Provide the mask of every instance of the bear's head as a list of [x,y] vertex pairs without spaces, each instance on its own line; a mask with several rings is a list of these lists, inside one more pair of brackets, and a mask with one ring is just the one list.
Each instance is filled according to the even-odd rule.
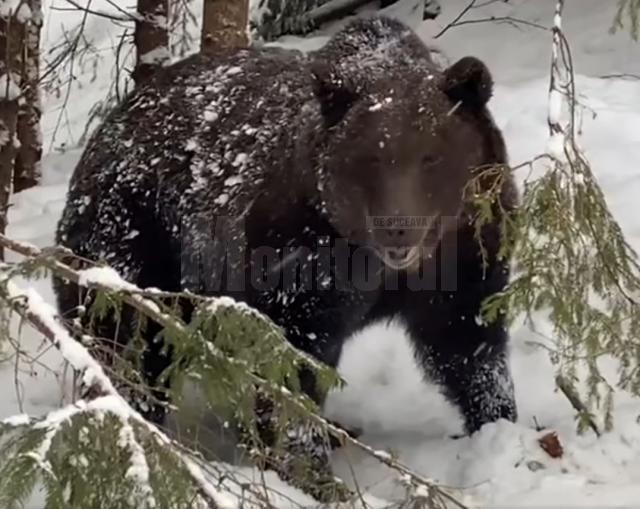
[[323,146],[317,169],[322,202],[337,231],[353,243],[373,247],[388,267],[398,270],[415,268],[421,256],[431,256],[445,232],[459,227],[464,211],[463,190],[477,168],[506,163],[504,142],[486,107],[492,93],[492,78],[486,66],[477,58],[465,57],[444,71],[438,70],[428,59],[416,64],[395,66],[389,62],[367,74],[366,66],[359,66],[360,73],[318,61],[313,71],[314,87],[324,123]]

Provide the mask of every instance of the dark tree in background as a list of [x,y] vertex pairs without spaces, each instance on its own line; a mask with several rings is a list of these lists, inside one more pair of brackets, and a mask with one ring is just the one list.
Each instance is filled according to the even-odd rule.
[[39,70],[39,35],[42,18],[39,0],[25,0],[13,8],[4,8],[0,15],[0,233],[4,233],[7,222],[7,213],[12,189],[19,191],[35,185],[40,180],[40,170],[39,163],[42,151],[42,144],[40,130],[40,105],[38,88]]
[[[374,5],[381,9],[388,7],[398,2],[398,0],[257,0],[251,22],[251,28],[257,37],[266,41],[270,41],[286,34],[303,34],[318,28],[325,23],[338,20],[352,14],[358,9],[367,5]],[[440,12],[439,0],[415,0],[416,14],[424,20],[435,18]]]
[[40,162],[42,155],[42,142],[40,122],[42,113],[39,85],[40,69],[40,35],[42,24],[42,11],[41,0],[29,0],[26,4],[29,8],[31,16],[29,20],[21,25],[22,37],[22,43],[20,69],[20,85],[23,96],[20,102],[16,126],[19,145],[16,153],[13,182],[15,193],[34,186],[39,183],[41,176]]
[[250,40],[248,23],[249,13],[249,0],[203,0],[203,15],[201,39],[201,52],[208,53],[219,48],[237,48],[248,47]]
[[169,0],[138,0],[138,18],[135,25],[134,41],[137,55],[135,68],[132,75],[137,86],[143,83],[151,77],[159,67],[164,66],[170,59],[168,24]]
[[[17,83],[17,74],[14,70],[19,66],[20,56],[22,25],[14,16],[0,17],[0,153],[0,233],[4,233],[7,225],[7,216],[11,191],[16,150],[15,138],[17,121],[19,89]],[[2,250],[0,252],[0,259],[4,259]]]

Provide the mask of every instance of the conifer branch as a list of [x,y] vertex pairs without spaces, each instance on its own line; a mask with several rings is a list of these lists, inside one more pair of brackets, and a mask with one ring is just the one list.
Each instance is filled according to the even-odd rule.
[[[468,197],[477,212],[473,220],[482,251],[481,233],[484,225],[495,224],[496,217],[503,217],[500,227],[501,245],[499,257],[512,260],[512,276],[505,290],[484,301],[481,313],[484,322],[489,323],[499,317],[506,317],[510,323],[522,317],[531,323],[533,312],[540,311],[547,315],[554,331],[548,351],[561,381],[559,388],[579,413],[578,429],[595,428],[600,432],[611,429],[614,386],[601,372],[598,360],[605,352],[619,361],[617,387],[628,390],[636,396],[640,395],[640,358],[637,354],[640,343],[640,267],[637,256],[608,207],[605,196],[579,143],[579,109],[571,50],[562,29],[563,0],[557,0],[554,14],[547,119],[549,135],[545,157],[550,162],[538,171],[533,171],[524,179],[520,204],[513,214],[505,214],[501,191],[510,174],[504,169],[491,169],[481,172],[468,186]],[[601,427],[595,426],[595,409],[602,412],[604,423]],[[577,385],[585,381],[584,390]]]
[[[62,421],[70,418],[76,413],[107,404],[109,410],[124,419],[131,419],[146,428],[159,444],[171,446],[172,441],[159,429],[147,421],[124,400],[117,391],[99,363],[91,355],[86,348],[72,337],[56,317],[55,311],[33,289],[21,290],[12,281],[5,277],[1,282],[0,297],[20,316],[27,321],[59,350],[64,359],[78,372],[83,374],[84,382],[98,397],[91,402],[80,402],[53,413],[49,418],[42,421],[47,431],[37,459],[46,471],[47,467],[43,459]],[[210,502],[212,508],[231,508],[236,506],[231,503],[214,487],[206,479],[200,468],[184,454],[174,450],[174,454],[179,457],[195,483],[204,499]],[[67,272],[75,272],[71,269],[67,268]]]
[[[56,259],[56,255],[70,256],[69,250],[59,248],[41,250],[29,244],[0,235],[0,245],[11,251],[39,261],[57,276],[86,287],[120,295],[125,302],[164,327],[186,332],[186,325],[177,317],[164,313],[156,303],[143,295],[157,295],[157,292],[141,289],[121,279],[112,268],[98,268],[79,271]],[[44,315],[33,311],[33,303],[39,309],[48,307],[34,291],[21,292],[13,289],[9,296],[0,295],[19,314],[56,345],[64,357],[70,355],[69,363],[78,371],[83,372],[85,381],[98,389],[98,394],[112,396],[126,406],[129,417],[146,426],[159,443],[171,446],[172,442],[167,436],[132,409],[117,392],[98,362],[94,360],[86,349],[69,336],[52,310]],[[417,473],[384,451],[376,450],[360,441],[314,412],[309,411],[304,397],[292,394],[288,389],[247,370],[247,365],[241,360],[235,359],[222,351],[201,335],[199,340],[215,358],[240,370],[257,385],[271,393],[279,395],[292,404],[310,420],[338,440],[343,445],[348,444],[360,450],[399,474],[405,483],[418,487],[433,501],[433,507],[443,507],[442,500],[447,501],[460,509],[466,509],[465,505],[432,481]],[[181,460],[209,500],[220,494],[206,480],[196,463],[185,455],[181,455]],[[233,300],[226,298],[201,298],[210,304],[207,308],[213,312],[218,305],[229,305]],[[241,309],[257,313],[241,303]],[[74,351],[79,351],[80,361],[73,357]],[[70,343],[73,349],[71,354],[65,349]],[[300,353],[305,362],[309,361],[308,355]],[[8,289],[13,283],[6,281]]]

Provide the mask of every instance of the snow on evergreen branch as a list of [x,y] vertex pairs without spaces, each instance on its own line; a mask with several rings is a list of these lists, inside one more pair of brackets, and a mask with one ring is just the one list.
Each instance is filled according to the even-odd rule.
[[565,137],[564,130],[561,124],[562,107],[564,103],[565,95],[561,88],[563,85],[562,80],[563,68],[560,60],[562,39],[562,13],[564,5],[564,0],[558,0],[556,6],[552,31],[552,52],[550,76],[549,98],[548,105],[548,123],[550,135],[548,146],[548,152],[555,160],[562,160],[564,156],[564,145]]
[[[98,363],[81,344],[74,340],[64,329],[52,307],[46,303],[34,291],[22,292],[10,281],[6,281],[11,297],[1,296],[11,304],[12,308],[52,341],[74,368],[85,373],[84,380],[97,386],[98,392],[116,407],[114,413],[123,418],[130,419],[146,427],[158,444],[173,449],[204,496],[222,509],[236,505],[210,483],[197,463],[177,448],[172,448],[173,441],[129,406],[117,392]],[[353,437],[314,412],[310,412],[302,395],[293,394],[290,390],[248,370],[247,363],[240,359],[234,359],[208,341],[198,332],[199,342],[217,359],[241,370],[250,381],[274,394],[279,394],[309,419],[344,444],[350,444],[398,473],[401,479],[408,480],[436,501],[434,507],[441,507],[444,500],[460,509],[467,507],[447,491],[431,480],[415,472],[384,451],[376,450]],[[118,293],[125,302],[161,325],[188,334],[185,324],[177,317],[164,313],[155,302],[144,295],[167,295],[153,290],[143,290],[123,280],[113,268],[94,268],[78,271],[52,257],[46,258],[46,252],[26,243],[15,241],[0,233],[0,245],[29,258],[42,260],[43,264],[58,276],[90,288]],[[245,304],[224,297],[212,299],[206,298],[200,299],[206,304],[200,308],[210,314],[226,307],[247,313],[267,323],[273,323]],[[289,351],[298,354],[301,360],[320,366],[317,362],[283,341]],[[55,248],[50,252],[70,254],[67,249]]]
[[154,509],[157,505],[149,480],[150,478],[150,472],[149,467],[144,449],[137,440],[133,429],[126,415],[119,415],[121,426],[119,436],[119,446],[130,451],[130,464],[125,475],[125,477],[133,481],[137,491],[146,502],[147,506]]
[[[124,424],[132,420],[145,427],[160,444],[171,447],[172,441],[158,428],[144,419],[138,412],[133,409],[117,391],[99,363],[94,359],[86,348],[72,337],[61,323],[53,307],[42,299],[40,295],[31,288],[22,290],[5,275],[0,280],[1,293],[0,298],[6,301],[13,310],[25,319],[48,340],[52,343],[62,356],[77,372],[82,373],[84,383],[87,387],[96,389],[101,396],[88,402],[81,401],[50,413],[44,420],[34,425],[35,429],[47,429],[39,448],[30,456],[47,472],[51,467],[45,459],[53,439],[64,422],[81,412],[94,411],[105,411],[118,416]],[[174,450],[174,454],[178,456],[203,494],[218,508],[232,508],[237,506],[234,500],[219,491],[207,480],[198,465],[181,452]],[[130,442],[130,446],[135,447],[134,461],[132,475],[139,480],[148,478],[148,468],[141,465],[139,444],[135,446]],[[5,421],[12,425],[29,422],[22,416],[16,416]],[[151,488],[147,485],[141,488],[146,494]]]

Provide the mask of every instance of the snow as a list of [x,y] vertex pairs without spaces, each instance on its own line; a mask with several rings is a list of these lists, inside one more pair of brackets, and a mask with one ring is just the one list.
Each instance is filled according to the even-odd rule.
[[565,135],[561,132],[557,132],[552,134],[549,138],[547,146],[547,153],[557,161],[563,161],[564,157]]
[[121,448],[130,450],[131,457],[129,458],[130,465],[126,472],[125,476],[133,481],[141,494],[144,498],[147,506],[151,508],[156,508],[157,504],[153,495],[153,491],[149,482],[150,475],[149,468],[144,450],[137,440],[133,429],[126,419],[122,419],[118,444]]
[[211,109],[206,109],[204,112],[204,117],[205,121],[210,122],[214,122],[218,119],[218,114],[214,111]]
[[0,75],[0,93],[3,99],[11,101],[18,99],[21,96],[22,92],[20,85],[18,83],[18,77],[11,73]]
[[[377,324],[353,337],[346,346],[339,368],[348,385],[342,392],[331,394],[324,413],[345,425],[363,429],[362,439],[374,449],[392,454],[424,476],[459,490],[459,498],[476,507],[637,507],[640,496],[640,402],[624,392],[616,392],[615,429],[598,439],[589,432],[581,436],[575,432],[574,412],[565,398],[554,389],[553,368],[545,351],[533,344],[553,334],[549,322],[536,318],[537,335],[522,323],[513,326],[511,359],[519,414],[518,423],[499,422],[487,425],[473,437],[450,438],[462,430],[459,414],[430,383],[423,381],[401,326]],[[571,45],[577,75],[576,86],[583,105],[580,140],[611,207],[634,249],[640,250],[640,215],[636,212],[640,183],[640,80],[629,77],[605,78],[601,76],[640,74],[639,46],[625,33],[609,34],[616,2],[597,0],[567,0],[562,25]],[[506,23],[478,23],[452,28],[434,42],[451,61],[470,53],[488,63],[496,82],[491,109],[506,138],[512,164],[517,165],[548,149],[548,114],[558,111],[555,98],[549,110],[550,31]],[[80,66],[66,111],[67,125],[53,136],[64,99],[51,92],[44,99],[45,160],[43,185],[14,196],[9,211],[9,236],[43,247],[52,244],[55,226],[63,206],[69,176],[82,151],[77,148],[93,104],[104,98],[113,77],[113,47],[120,29],[105,20],[89,17],[87,33],[102,48],[99,67]],[[21,348],[40,355],[34,368],[19,363],[20,387],[14,391],[14,360],[0,361],[0,418],[10,425],[25,423],[26,415],[42,415],[68,401],[69,382],[58,375],[62,363],[58,352],[43,347],[40,336],[25,328],[21,336]],[[350,446],[334,453],[335,473],[353,486],[353,471],[372,508],[403,496],[405,488],[388,468]],[[493,3],[470,13],[470,20],[493,15],[524,19],[550,27],[554,20],[555,0],[515,0]],[[411,24],[429,41],[467,4],[462,0],[444,0],[442,17],[433,22]],[[45,44],[51,45],[61,36],[61,25],[71,26],[80,19],[69,12],[51,11],[45,4]],[[55,302],[49,280],[25,281],[16,278],[16,285],[29,289],[28,298],[44,297],[38,306]],[[562,458],[552,459],[541,449],[537,440],[548,431],[556,431],[565,451]],[[326,31],[313,38],[285,37],[282,45],[308,50],[321,46],[329,35]],[[310,504],[308,497],[287,488],[270,472],[266,482],[302,503]],[[402,0],[388,11],[404,16],[415,2]],[[110,274],[93,270],[84,277],[115,283]],[[237,474],[259,480],[260,474],[244,466]],[[614,373],[614,363],[603,358],[605,373]],[[96,0],[94,8],[107,11],[110,4]],[[291,507],[296,505],[281,496],[278,507]],[[521,183],[529,170],[515,174]],[[204,121],[216,120],[204,109]],[[192,465],[195,475],[205,478],[196,465]],[[5,359],[8,348],[2,348],[0,358]],[[535,422],[546,428],[537,432]],[[534,170],[543,171],[543,161]]]
[[166,46],[160,46],[140,56],[140,62],[144,64],[154,65],[155,64],[161,64],[170,63],[171,57],[169,50]]
[[561,119],[562,106],[565,100],[565,96],[556,87],[550,91],[549,104],[549,122],[552,124],[558,124]]
[[[73,368],[83,373],[85,383],[90,387],[95,384],[111,394],[116,392],[109,379],[105,374],[101,367],[81,344],[71,337],[68,331],[56,318],[56,311],[52,304],[44,301],[41,295],[33,288],[28,288],[24,291],[11,280],[6,280],[6,293],[13,299],[21,302],[26,313],[33,313],[50,332],[52,336],[50,340],[61,353],[64,359],[70,363]],[[2,277],[4,283],[5,276]]]
[[0,17],[5,18],[9,16],[15,17],[19,23],[24,23],[32,19],[33,15],[32,11],[28,4],[23,0],[3,0],[0,4]]
[[[242,182],[242,177],[240,176],[233,176],[226,179],[225,178],[224,185],[227,187],[232,187],[238,185]],[[233,166],[237,166],[242,164],[242,162],[237,163],[243,159],[240,159],[236,158],[235,162],[234,160]]]
[[390,97],[385,97],[385,98],[372,104],[369,108],[369,111],[373,112],[378,111],[379,111],[386,105],[388,105],[392,103],[393,99]]
[[109,267],[94,267],[80,271],[79,272],[80,278],[79,283],[84,286],[91,284],[95,284],[112,288],[115,290],[135,290],[136,287],[126,282],[116,271]]
[[30,416],[26,414],[17,414],[6,418],[1,420],[0,422],[4,425],[8,426],[13,427],[23,426],[29,424],[31,420]]

